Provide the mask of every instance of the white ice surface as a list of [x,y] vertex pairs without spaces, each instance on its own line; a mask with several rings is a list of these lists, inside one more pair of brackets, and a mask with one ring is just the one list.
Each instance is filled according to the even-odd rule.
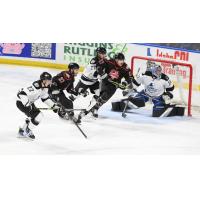
[[[36,137],[36,141],[27,141],[17,138],[18,127],[23,124],[25,117],[17,108],[15,103],[17,91],[22,87],[27,86],[38,78],[41,72],[48,71],[54,74],[58,73],[58,70],[53,70],[38,68],[29,68],[17,66],[0,65],[0,150],[0,154],[68,154],[156,154],[200,154],[200,117],[198,113],[192,117],[178,117],[157,119],[151,117],[151,111],[148,109],[135,110],[124,119],[122,118],[120,113],[111,112],[111,106],[109,102],[103,106],[100,112],[100,119],[95,120],[88,117],[82,123],[81,127],[88,136],[88,141],[83,137],[72,123],[60,120],[56,114],[51,111],[43,111],[45,117],[40,125],[34,131]],[[83,108],[87,106],[90,97],[86,98],[80,98],[75,104],[75,108]],[[112,98],[114,99],[120,96],[120,91]],[[45,106],[40,100],[37,105]]]

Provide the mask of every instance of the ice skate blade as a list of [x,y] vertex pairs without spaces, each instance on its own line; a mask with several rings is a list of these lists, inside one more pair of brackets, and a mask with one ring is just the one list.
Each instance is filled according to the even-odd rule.
[[23,136],[19,134],[18,133],[17,138],[20,139],[27,141],[33,141],[36,140],[27,136]]

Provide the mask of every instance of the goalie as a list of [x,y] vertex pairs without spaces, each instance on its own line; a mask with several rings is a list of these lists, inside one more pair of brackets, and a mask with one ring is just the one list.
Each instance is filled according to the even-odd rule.
[[[165,117],[174,116],[183,116],[184,114],[184,108],[182,107],[178,107],[175,105],[170,103],[173,98],[173,94],[171,93],[174,89],[174,86],[168,76],[163,73],[162,74],[162,70],[161,66],[155,64],[154,66],[153,66],[143,74],[136,79],[137,84],[133,84],[135,85],[134,89],[131,93],[129,92],[123,91],[123,95],[128,97],[126,99],[119,101],[121,102],[116,102],[112,103],[112,109],[115,111],[123,110],[127,109],[123,107],[125,107],[126,103],[128,108],[132,107],[137,108],[144,107],[147,101],[148,102],[149,101],[153,103],[153,112],[152,116],[155,117],[162,117],[167,116]],[[140,86],[141,84],[144,88],[141,92],[137,92],[136,88]]]

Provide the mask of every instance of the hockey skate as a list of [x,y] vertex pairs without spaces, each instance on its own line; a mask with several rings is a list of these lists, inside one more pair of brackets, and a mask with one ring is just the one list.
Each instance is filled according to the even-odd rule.
[[68,118],[68,120],[70,120],[77,124],[80,124],[81,122],[81,120],[80,119],[75,117],[74,114],[74,112],[67,112],[67,114],[66,114]]
[[85,111],[81,111],[78,116],[77,120],[81,122],[81,119],[89,113],[87,110],[83,110]]
[[69,117],[66,111],[62,108],[60,108],[58,112],[59,117],[62,119],[69,120]]
[[33,133],[29,128],[28,126],[30,122],[29,119],[26,119],[26,120],[25,124],[23,128],[20,127],[18,133],[18,137],[21,138],[26,138],[34,140],[35,138],[34,134]]
[[98,118],[98,109],[93,108],[91,111],[91,113],[94,118]]
[[79,124],[81,124],[81,119],[79,117],[77,118],[73,116],[71,119],[72,119],[74,123]]

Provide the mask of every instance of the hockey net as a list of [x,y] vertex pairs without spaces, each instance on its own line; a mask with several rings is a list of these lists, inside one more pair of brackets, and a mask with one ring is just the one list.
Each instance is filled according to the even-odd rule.
[[161,66],[163,70],[163,74],[164,73],[169,76],[169,77],[173,82],[175,86],[175,89],[173,93],[174,95],[172,102],[186,107],[187,109],[187,114],[188,116],[192,116],[192,106],[195,107],[199,107],[198,103],[194,101],[196,100],[193,96],[193,69],[192,65],[187,63],[175,62],[170,60],[166,60],[153,58],[137,56],[133,56],[131,60],[131,68],[134,75],[135,76],[137,76],[143,73],[147,70],[147,62],[153,62]]

